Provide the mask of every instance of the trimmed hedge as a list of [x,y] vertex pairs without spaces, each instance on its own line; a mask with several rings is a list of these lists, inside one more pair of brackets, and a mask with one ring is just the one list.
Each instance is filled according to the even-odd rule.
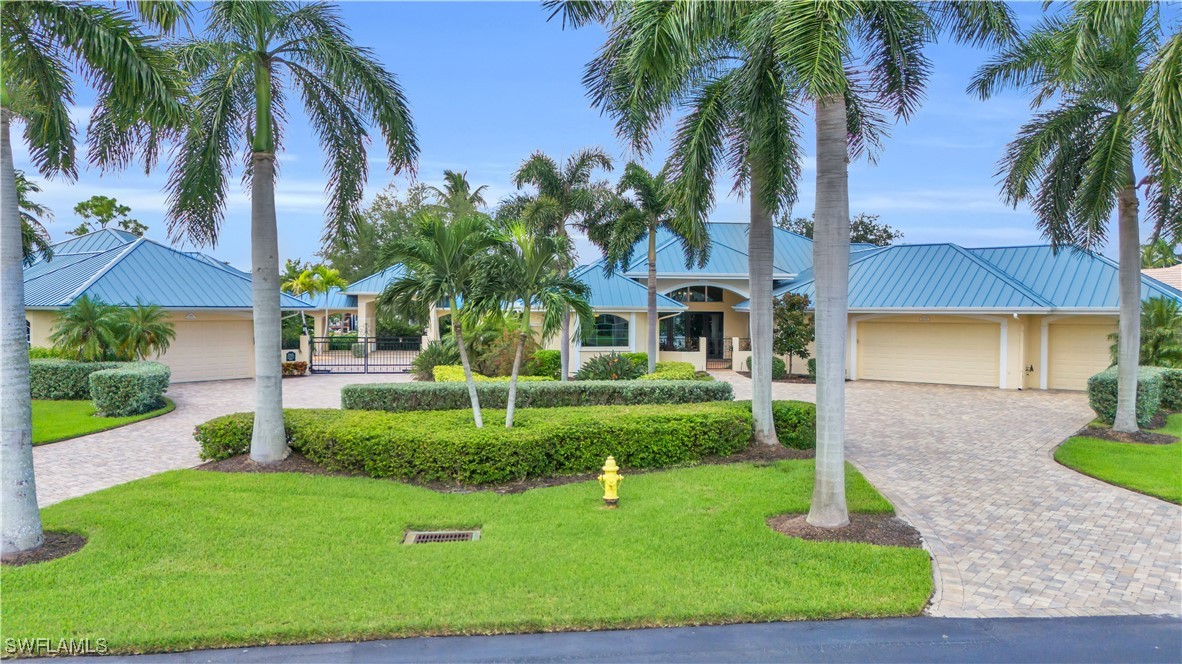
[[606,380],[634,380],[645,374],[647,370],[647,357],[642,365],[623,354],[613,352],[596,356],[583,363],[574,376],[575,381]]
[[[462,366],[444,365],[438,365],[432,369],[435,381],[441,383],[466,383],[466,378]],[[491,382],[506,383],[510,381],[510,376],[489,377],[473,372],[473,382]],[[518,383],[525,382],[552,381],[556,379],[546,376],[518,375]]]
[[545,376],[557,380],[560,378],[561,370],[561,351],[557,350],[537,350],[525,367],[525,373],[536,376]]
[[[788,373],[787,365],[784,360],[777,356],[773,355],[772,358],[772,380],[779,380],[787,377]],[[752,358],[748,357],[746,361],[746,368],[749,373],[751,370]]]
[[[1090,406],[1095,412],[1100,420],[1109,424],[1113,423],[1117,406],[1118,380],[1117,367],[1113,366],[1088,378],[1087,391]],[[1139,367],[1136,403],[1136,417],[1138,425],[1143,427],[1148,425],[1161,406],[1162,400],[1163,374],[1169,370],[1155,367]]]
[[128,363],[114,362],[83,362],[61,359],[32,359],[30,363],[30,384],[31,398],[39,400],[85,400],[91,398],[90,385],[88,381],[90,375],[96,372],[123,366]]
[[1182,369],[1172,368],[1164,368],[1162,373],[1161,404],[1162,409],[1171,413],[1178,412],[1182,412]]
[[37,359],[69,359],[69,353],[61,349],[50,347],[29,346],[28,355],[30,360]]
[[119,367],[95,372],[89,375],[89,388],[92,400],[99,414],[108,417],[122,417],[140,414],[161,407],[164,403],[163,394],[168,389],[170,380],[170,369],[165,365],[157,362],[146,361],[125,364]]
[[816,407],[813,403],[798,401],[773,401],[773,416],[777,437],[780,443],[786,447],[805,450],[816,449]]
[[[733,400],[733,390],[730,383],[694,381],[649,382],[621,381],[573,381],[567,382],[547,381],[518,384],[517,408],[541,408],[613,405],[677,404]],[[341,389],[342,408],[353,410],[381,410],[393,412],[435,410],[459,410],[471,408],[466,384],[453,382],[415,383],[350,384]],[[478,382],[477,389],[482,407],[503,408],[507,405],[508,385],[503,382]]]
[[689,362],[679,361],[665,361],[656,363],[656,372],[640,376],[639,379],[644,380],[671,381],[691,381],[695,379],[696,371],[693,364]]

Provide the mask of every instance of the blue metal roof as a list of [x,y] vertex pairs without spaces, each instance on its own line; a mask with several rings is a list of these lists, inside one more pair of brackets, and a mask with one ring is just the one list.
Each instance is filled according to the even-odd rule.
[[[571,274],[587,285],[591,290],[590,304],[595,310],[636,310],[641,311],[647,309],[647,287],[630,278],[620,275],[605,275],[601,261],[574,269]],[[657,293],[657,311],[681,311],[687,309],[686,306],[664,295]]]
[[850,249],[851,253],[876,249],[880,246],[870,243],[858,243],[850,242]]
[[322,310],[326,308],[333,310],[347,309],[349,310],[357,308],[357,296],[344,293],[339,288],[333,287],[326,293],[321,293],[313,297],[305,295],[301,298],[309,302],[314,308]]
[[[251,309],[252,305],[251,281],[249,276],[236,269],[220,266],[144,238],[137,238],[133,241],[98,253],[63,255],[60,264],[58,258],[28,268],[25,273],[25,307],[52,308],[68,306],[84,295],[115,305],[130,306],[140,302],[178,309],[197,308]],[[287,309],[311,308],[310,304],[286,294],[281,294],[281,307]]]
[[138,236],[123,230],[111,228],[104,228],[84,235],[60,242],[53,245],[54,255],[60,255],[86,253],[95,253],[105,251],[115,247],[123,246],[137,240]]
[[[657,267],[659,276],[678,275],[692,275],[706,277],[746,277],[749,273],[747,248],[749,224],[736,222],[709,222],[706,227],[712,242],[707,264],[703,267],[693,266],[687,269],[682,247],[673,234],[662,228],[657,235]],[[774,275],[778,278],[797,274],[812,264],[812,241],[802,236],[777,228],[773,232],[774,251],[773,266]],[[630,276],[642,277],[647,274],[647,234],[633,248],[633,259],[625,273]]]
[[[1059,309],[1091,308],[1114,309],[1119,308],[1119,269],[1118,264],[1104,256],[1070,247],[1062,248],[1057,252],[1047,245],[983,248],[968,250],[1028,286]],[[1181,292],[1158,281],[1142,275],[1141,299],[1160,297],[1182,300]]]
[[243,276],[250,277],[250,273],[234,267],[228,263],[219,260],[213,257],[203,253],[194,251],[184,252],[189,256],[207,263],[211,265],[231,272]]
[[376,295],[381,293],[389,283],[405,275],[405,271],[402,265],[393,265],[381,271],[363,278],[349,285],[345,290],[346,294],[356,295],[360,294],[371,295]]

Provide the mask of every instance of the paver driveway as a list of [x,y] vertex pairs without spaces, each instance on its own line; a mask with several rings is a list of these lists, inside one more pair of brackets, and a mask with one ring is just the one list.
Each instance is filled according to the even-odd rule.
[[[70,498],[168,470],[191,467],[201,463],[193,433],[195,425],[221,415],[253,410],[255,385],[251,379],[178,384],[170,387],[166,395],[176,402],[177,408],[171,413],[135,424],[66,441],[35,447],[34,454],[38,500],[42,507]],[[402,382],[411,380],[407,374],[373,374],[369,375],[318,375],[289,379],[283,381],[285,406],[300,408],[320,407],[337,408],[340,404],[340,387],[352,383]]]
[[[936,562],[936,592],[929,612],[935,615],[968,617],[1127,614],[1177,614],[1182,612],[1182,507],[1100,482],[1058,465],[1052,458],[1053,447],[1093,418],[1083,394],[858,381],[847,384],[847,456],[923,534]],[[776,383],[775,398],[815,401],[813,385]],[[730,371],[717,375],[733,383],[738,399],[750,398],[750,381]]]

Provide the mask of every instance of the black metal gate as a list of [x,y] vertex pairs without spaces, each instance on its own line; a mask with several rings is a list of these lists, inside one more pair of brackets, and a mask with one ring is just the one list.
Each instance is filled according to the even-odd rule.
[[311,361],[309,370],[313,373],[402,373],[410,370],[411,364],[421,349],[421,337],[357,337],[350,335],[315,337],[310,338]]

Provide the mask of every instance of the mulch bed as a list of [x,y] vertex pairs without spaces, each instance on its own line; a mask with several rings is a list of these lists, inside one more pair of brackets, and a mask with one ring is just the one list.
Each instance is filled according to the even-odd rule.
[[766,521],[772,529],[785,535],[811,541],[830,542],[851,542],[912,548],[922,548],[922,538],[918,530],[898,518],[888,514],[849,514],[849,526],[836,529],[818,528],[807,524],[805,514],[787,514],[770,518]]
[[[779,379],[773,379],[773,383],[785,383],[808,384],[815,384],[815,380],[809,378],[803,375],[790,374],[789,376]],[[752,373],[744,371],[735,371],[740,375],[750,379]]]
[[20,566],[38,563],[60,558],[80,550],[87,542],[86,538],[76,533],[53,531],[44,531],[44,545],[32,550],[4,556],[0,561],[5,566]]
[[1117,442],[1156,445],[1164,445],[1178,442],[1178,438],[1170,435],[1150,432],[1144,430],[1133,433],[1116,432],[1108,428],[1094,427],[1087,427],[1079,431],[1076,435]]
[[[196,470],[236,473],[281,473],[286,472],[319,475],[353,477],[369,477],[365,474],[329,470],[294,451],[282,461],[269,464],[260,464],[251,460],[249,455],[241,455],[218,461],[212,461],[196,466]],[[531,489],[557,486],[594,480],[599,473],[540,478],[531,478],[507,483],[491,485],[469,485],[434,481],[430,482],[404,481],[407,483],[444,493],[467,493],[486,491],[501,494],[521,493]],[[779,460],[792,459],[810,459],[815,457],[814,450],[800,450],[778,446],[753,445],[746,450],[735,455],[707,457],[701,460],[702,465],[716,465],[740,463],[754,463],[758,465],[767,465]],[[625,469],[622,474],[633,475],[670,469]],[[396,478],[389,478],[393,481],[403,481]]]

